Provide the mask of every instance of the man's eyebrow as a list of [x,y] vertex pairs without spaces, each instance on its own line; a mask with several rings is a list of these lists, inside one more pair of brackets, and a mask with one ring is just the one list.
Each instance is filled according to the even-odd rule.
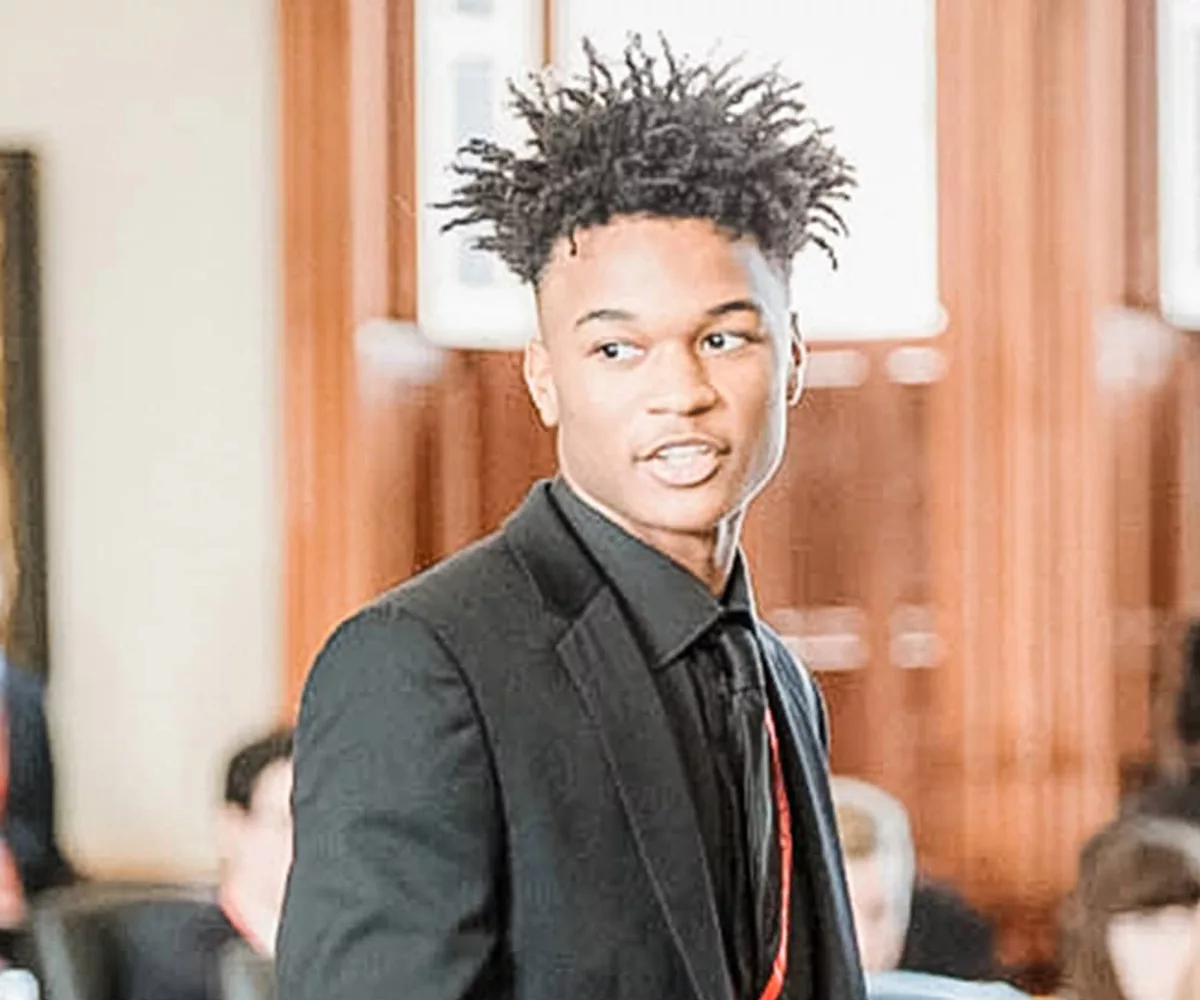
[[[578,319],[573,326],[577,329],[591,322],[613,322],[626,323],[633,322],[636,318],[635,314],[626,310],[614,308],[600,308],[588,312]],[[738,299],[722,303],[705,311],[705,318],[710,320],[720,318],[731,313],[740,312],[751,312],[761,319],[764,310],[755,302],[748,299]]]
[[763,310],[757,303],[748,299],[738,299],[723,303],[706,311],[707,318],[714,319],[736,312],[747,311],[751,312],[761,319],[763,315]]
[[635,318],[634,314],[625,310],[610,308],[602,308],[593,310],[585,314],[575,322],[574,327],[578,329],[590,322],[632,322]]

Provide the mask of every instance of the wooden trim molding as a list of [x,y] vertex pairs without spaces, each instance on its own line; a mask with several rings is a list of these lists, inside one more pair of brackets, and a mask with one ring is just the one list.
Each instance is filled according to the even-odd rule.
[[331,513],[340,499],[330,487],[348,480],[346,448],[348,367],[350,202],[349,37],[347,5],[280,0],[279,17],[282,86],[284,391],[286,540],[285,555],[285,668],[291,696],[321,638],[316,623],[332,616],[346,601],[348,586],[341,560],[329,556],[346,548],[345,522]]
[[279,0],[283,136],[284,413],[286,470],[285,653],[287,712],[292,710],[309,665],[332,625],[391,578],[379,565],[382,558],[410,565],[417,561],[417,529],[403,517],[390,527],[385,553],[377,543],[380,496],[411,490],[422,460],[419,433],[407,431],[420,398],[394,360],[358,350],[356,331],[374,318],[415,319],[416,310],[415,166],[413,152],[413,0]]

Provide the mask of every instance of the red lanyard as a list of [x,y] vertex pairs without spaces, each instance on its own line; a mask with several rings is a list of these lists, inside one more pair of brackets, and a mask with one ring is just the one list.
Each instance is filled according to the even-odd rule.
[[765,718],[771,759],[772,780],[777,816],[778,839],[781,859],[780,900],[781,905],[779,943],[769,979],[760,996],[760,1000],[778,1000],[782,992],[787,971],[790,930],[790,907],[793,849],[790,808],[784,779],[776,730],[772,713],[768,707]]

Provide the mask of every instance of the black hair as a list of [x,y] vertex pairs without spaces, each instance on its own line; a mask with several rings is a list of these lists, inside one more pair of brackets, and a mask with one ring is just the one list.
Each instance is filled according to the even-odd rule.
[[226,772],[224,794],[225,803],[249,810],[257,782],[264,771],[274,763],[292,759],[293,753],[294,731],[290,726],[276,730],[244,746],[236,752],[229,762]]
[[715,68],[677,57],[663,38],[661,59],[649,53],[635,34],[625,46],[620,76],[603,63],[592,44],[585,39],[586,73],[555,87],[544,74],[534,76],[528,92],[509,82],[514,111],[533,133],[522,154],[477,137],[460,148],[453,170],[462,180],[450,199],[434,207],[458,212],[442,229],[482,224],[489,230],[474,240],[475,248],[494,252],[524,281],[537,284],[557,242],[582,230],[625,216],[708,219],[735,238],[752,237],[769,259],[787,270],[794,255],[811,242],[823,250],[836,268],[832,240],[848,231],[838,207],[855,184],[853,170],[829,141],[829,131],[812,120],[795,84],[774,71],[739,77],[740,59]]

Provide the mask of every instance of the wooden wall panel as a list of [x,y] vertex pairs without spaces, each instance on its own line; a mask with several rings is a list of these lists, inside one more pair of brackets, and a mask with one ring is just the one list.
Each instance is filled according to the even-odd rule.
[[282,109],[285,467],[286,472],[285,655],[290,688],[295,686],[328,624],[340,614],[347,600],[347,572],[339,553],[346,551],[345,524],[338,514],[341,498],[331,484],[346,483],[349,457],[345,442],[352,378],[345,340],[349,309],[350,128],[347,95],[349,84],[349,32],[347,12],[342,4],[280,3]]
[[313,656],[333,624],[385,584],[410,573],[422,557],[422,424],[424,371],[405,360],[404,345],[360,340],[359,331],[379,317],[415,319],[415,227],[411,60],[413,4],[378,0],[280,0],[279,13],[282,86],[285,464],[286,468],[285,649],[289,711]]
[[1111,534],[1105,410],[1097,382],[1096,317],[1122,300],[1124,273],[1124,6],[1116,0],[1040,2],[1029,0],[960,4],[947,0],[939,5],[939,31],[943,294],[950,313],[948,376],[936,400],[933,525],[937,594],[950,648],[938,701],[948,806],[939,820],[936,849],[977,899],[1001,916],[1005,957],[1016,961],[1047,956],[1054,948],[1056,899],[1073,882],[1077,847],[1114,810],[1117,782],[1110,638]]

